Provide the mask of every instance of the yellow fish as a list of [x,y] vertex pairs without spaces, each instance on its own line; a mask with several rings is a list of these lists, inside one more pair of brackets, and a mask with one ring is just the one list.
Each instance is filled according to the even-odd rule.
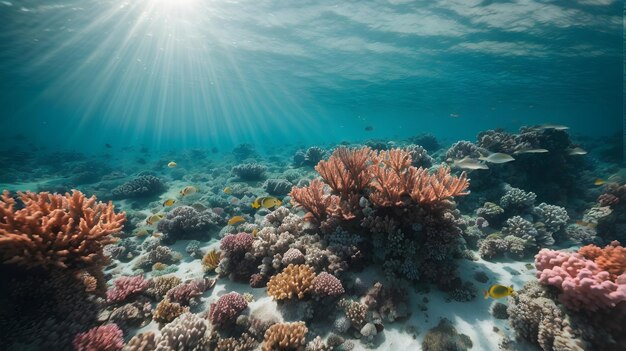
[[164,214],[154,214],[146,219],[146,223],[149,225],[151,225],[158,222],[159,221],[163,218],[164,218]]
[[508,287],[503,285],[497,284],[493,284],[495,285],[490,286],[488,290],[483,290],[484,298],[486,299],[490,297],[496,299],[506,297],[511,295],[515,293],[512,285]]
[[262,197],[255,199],[255,200],[251,205],[252,208],[258,209],[262,207],[268,209],[273,207],[276,208],[282,205],[282,201],[274,197],[269,196],[267,197]]
[[166,165],[170,168],[175,168],[177,165],[177,163],[173,161],[171,161]]
[[149,234],[148,230],[144,228],[142,228],[138,230],[133,234],[138,237],[143,237]]
[[233,225],[240,222],[245,222],[245,218],[241,216],[234,216],[228,221],[228,225]]
[[258,229],[256,228],[254,228],[252,232],[252,236],[255,237],[256,237],[258,233]]
[[163,202],[163,206],[166,207],[172,206],[176,201],[175,199],[168,199]]
[[594,181],[594,185],[599,186],[605,184],[605,181],[602,179],[599,178]]
[[156,232],[158,233],[153,233],[152,236],[154,238],[159,238],[163,236],[163,234],[161,233]]
[[187,196],[193,194],[197,192],[197,190],[195,187],[191,186],[188,186],[186,187],[180,191],[180,195],[184,197],[185,196]]
[[224,193],[226,194],[230,194],[232,193],[232,189],[229,187],[225,187],[223,190]]
[[580,220],[579,220],[575,222],[577,225],[587,227],[592,229],[596,227],[598,225],[595,223],[588,222]]

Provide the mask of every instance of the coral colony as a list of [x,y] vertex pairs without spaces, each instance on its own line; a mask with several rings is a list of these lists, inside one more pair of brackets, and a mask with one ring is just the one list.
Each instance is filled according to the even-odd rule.
[[[1,290],[0,337],[4,349],[104,351],[135,350],[330,350],[375,349],[399,331],[420,342],[424,350],[468,350],[477,343],[454,321],[454,314],[466,307],[505,328],[493,327],[503,350],[515,350],[520,344],[544,350],[624,350],[626,341],[626,251],[626,186],[622,177],[592,185],[598,172],[563,127],[524,127],[517,134],[495,129],[479,133],[477,142],[458,141],[446,149],[431,135],[419,135],[403,142],[372,140],[360,145],[307,148],[265,158],[247,143],[214,162],[201,151],[172,153],[153,160],[144,149],[140,155],[150,160],[120,170],[72,155],[56,155],[69,160],[46,175],[89,172],[89,176],[71,177],[60,183],[43,183],[39,192],[3,192],[0,203],[0,268]],[[509,296],[485,295],[498,301],[483,300],[481,292],[496,283],[514,287]],[[27,181],[30,163],[13,166],[13,177]]]

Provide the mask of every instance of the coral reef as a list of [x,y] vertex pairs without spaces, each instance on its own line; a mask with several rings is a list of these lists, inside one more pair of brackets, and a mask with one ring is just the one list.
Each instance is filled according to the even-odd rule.
[[328,296],[335,297],[343,294],[345,291],[341,283],[341,281],[334,276],[326,272],[322,272],[315,277],[312,282],[312,293],[319,297],[323,297]]
[[153,320],[159,323],[170,323],[179,316],[184,313],[189,312],[189,308],[178,303],[172,302],[167,298],[160,301],[157,305],[153,313]]
[[425,351],[441,351],[454,350],[461,351],[470,349],[473,345],[471,339],[466,335],[458,333],[456,329],[450,321],[444,318],[440,321],[438,325],[427,332],[422,343],[422,349]]
[[116,324],[109,324],[103,326],[95,327],[83,333],[77,334],[74,340],[74,349],[78,351],[89,351],[93,350],[112,351],[120,351],[124,345],[123,332]]
[[314,271],[309,265],[296,265],[290,264],[280,273],[271,277],[267,284],[267,294],[278,300],[291,299],[295,297],[299,299],[303,299],[307,293],[311,290],[313,282],[316,276]]
[[260,180],[264,178],[266,169],[267,169],[264,165],[256,163],[246,163],[240,164],[232,168],[232,173],[237,176],[240,180],[247,181],[251,181]]
[[157,344],[156,351],[171,351],[175,350],[196,351],[201,351],[206,349],[209,342],[209,335],[210,329],[207,321],[194,314],[188,312],[182,314],[173,321],[165,326],[161,331],[161,335],[158,340]]
[[210,279],[206,278],[198,278],[185,283],[180,284],[167,292],[166,297],[170,299],[171,301],[179,303],[186,306],[191,304],[195,304],[195,299],[201,295],[205,291],[212,288],[215,284],[215,280]]
[[199,211],[192,207],[188,206],[180,206],[168,213],[166,217],[159,221],[157,226],[159,231],[164,232],[163,241],[166,243],[171,243],[181,239],[189,239],[206,240],[219,231],[219,226],[225,223],[224,219],[211,210],[207,210]]
[[287,180],[283,179],[267,179],[264,184],[264,187],[267,193],[274,196],[282,196],[286,195],[290,192],[292,187],[292,183]]
[[149,175],[144,175],[133,179],[115,188],[111,192],[111,199],[122,199],[137,198],[150,197],[159,195],[165,191],[166,187],[162,180],[157,177]]
[[247,308],[247,302],[243,296],[235,291],[221,296],[216,302],[211,304],[208,318],[212,325],[216,327],[222,327],[227,324],[234,322],[241,312]]
[[150,283],[149,281],[144,279],[140,274],[139,276],[129,277],[124,276],[117,278],[114,282],[114,287],[108,290],[106,294],[107,302],[112,303],[117,303],[125,301],[132,296],[143,292],[149,287]]
[[285,350],[303,350],[305,345],[305,338],[309,328],[306,327],[304,322],[296,322],[294,323],[278,323],[273,325],[267,329],[261,348],[262,351]]

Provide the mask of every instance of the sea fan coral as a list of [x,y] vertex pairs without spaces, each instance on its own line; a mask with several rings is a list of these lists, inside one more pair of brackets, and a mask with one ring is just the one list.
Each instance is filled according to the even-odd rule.
[[78,351],[92,351],[96,350],[101,351],[120,351],[124,345],[123,332],[116,324],[109,324],[103,326],[95,327],[83,333],[78,334],[74,339],[74,348]]
[[103,247],[114,242],[113,235],[121,231],[126,218],[124,213],[115,214],[113,203],[105,204],[101,202],[96,203],[96,196],[89,198],[75,189],[71,194],[51,194],[46,192],[38,193],[27,192],[18,194],[21,205],[16,207],[17,201],[11,197],[10,192],[4,191],[0,203],[0,257],[3,262],[30,267],[49,267],[54,266],[64,268],[70,267],[75,268],[93,264],[102,257]]
[[263,351],[286,350],[303,350],[305,345],[305,339],[308,329],[304,322],[297,322],[293,323],[278,323],[273,325],[267,329],[261,349]]
[[312,287],[312,283],[316,275],[313,269],[307,265],[295,265],[291,264],[280,273],[272,277],[267,284],[267,294],[278,300],[290,299],[296,297],[302,300]]
[[221,326],[233,322],[241,312],[247,308],[247,302],[243,296],[236,292],[231,292],[220,297],[216,302],[211,304],[208,316],[209,321],[215,326]]

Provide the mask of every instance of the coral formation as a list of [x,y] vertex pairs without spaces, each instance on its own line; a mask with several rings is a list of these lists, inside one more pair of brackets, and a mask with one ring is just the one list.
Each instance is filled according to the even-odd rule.
[[173,321],[165,326],[161,331],[161,335],[158,340],[157,344],[156,351],[171,351],[175,350],[196,351],[201,351],[206,349],[209,342],[209,337],[210,329],[207,321],[194,314],[188,312],[182,314]]
[[90,351],[94,350],[105,351],[120,351],[124,345],[123,332],[116,324],[109,324],[103,326],[95,327],[83,333],[77,334],[73,341],[74,349],[78,351]]
[[264,178],[266,169],[267,169],[264,165],[257,163],[246,163],[240,164],[232,168],[232,173],[237,176],[240,180],[247,181],[251,181],[260,180]]
[[454,350],[461,351],[470,349],[473,345],[472,341],[467,335],[458,333],[456,329],[450,321],[444,318],[440,321],[438,325],[427,332],[422,343],[422,349],[425,351],[441,351]]
[[341,281],[334,276],[326,272],[322,272],[315,277],[312,282],[312,293],[319,297],[323,297],[328,296],[335,297],[343,294],[345,291],[341,283]]
[[243,296],[235,291],[221,296],[216,302],[211,304],[208,318],[212,325],[217,327],[221,327],[227,324],[234,322],[241,312],[247,308],[247,302]]
[[179,316],[184,313],[189,312],[189,308],[178,303],[172,302],[167,298],[160,301],[157,305],[153,313],[153,320],[159,323],[167,323],[171,322]]
[[111,192],[111,199],[119,199],[138,198],[155,196],[159,195],[165,191],[166,187],[162,180],[157,177],[150,175],[142,175],[127,182],[115,188]]
[[149,287],[150,283],[149,281],[144,279],[141,275],[130,277],[124,276],[117,278],[114,282],[114,286],[108,290],[106,294],[107,302],[112,303],[118,303],[126,300],[132,296],[143,292]]
[[225,223],[224,219],[211,210],[207,210],[199,211],[192,207],[188,206],[179,206],[167,214],[167,216],[157,223],[158,230],[164,234],[163,241],[167,243],[172,243],[180,239],[188,239],[207,240],[213,234],[219,230],[219,226]]
[[303,350],[305,345],[305,339],[308,329],[304,322],[297,322],[293,323],[278,323],[273,325],[267,329],[261,348],[262,351],[285,350]]
[[305,264],[301,265],[296,265],[290,264],[280,273],[271,277],[267,284],[267,294],[278,300],[291,299],[295,297],[302,300],[311,289],[313,282],[316,276],[315,271],[309,266]]

